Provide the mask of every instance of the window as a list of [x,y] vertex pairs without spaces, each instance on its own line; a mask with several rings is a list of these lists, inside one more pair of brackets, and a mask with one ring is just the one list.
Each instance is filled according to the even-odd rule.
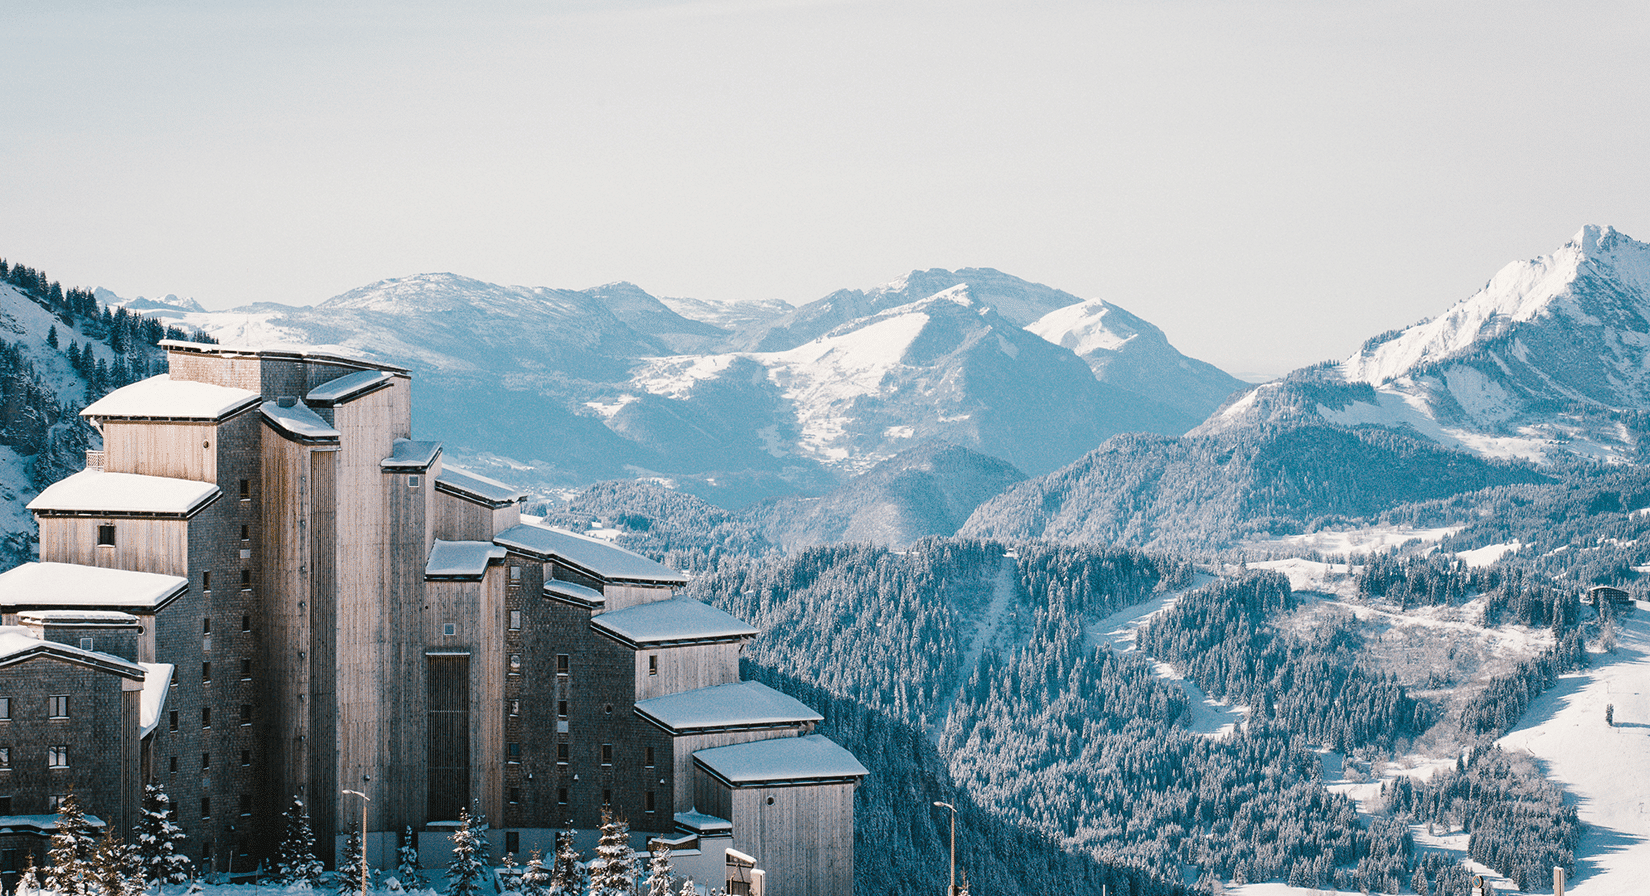
[[245,501],[250,500],[250,481],[247,479],[241,479],[239,482],[239,499]]
[[509,617],[509,626],[510,630],[520,630],[522,627],[522,611],[518,610],[511,610]]
[[240,707],[240,723],[243,725],[250,725],[252,722],[253,707],[249,704],[242,704]]
[[0,721],[8,721],[11,719],[10,704],[10,697],[0,697]]
[[211,681],[211,662],[202,662],[202,683]]
[[613,745],[603,743],[600,749],[600,760],[602,765],[607,766],[613,764]]
[[648,676],[656,676],[658,673],[658,658],[656,654],[654,655],[650,655],[648,659]]
[[556,671],[558,675],[566,675],[570,674],[570,656],[567,654],[556,654]]
[[654,747],[650,745],[645,747],[644,756],[644,766],[650,768],[655,765],[655,758]]
[[243,680],[250,680],[252,673],[252,661],[249,659],[241,659],[241,676]]
[[0,770],[10,769],[11,765],[11,755],[9,747],[0,747]]
[[243,749],[241,752],[241,764],[243,767],[252,765],[251,751]]
[[568,701],[564,699],[557,701],[557,714],[560,719],[566,719],[568,716]]
[[239,807],[239,814],[244,817],[251,815],[251,795],[247,793],[240,793],[238,799]]
[[242,589],[250,589],[252,582],[250,569],[244,569],[240,571],[240,583]]
[[612,798],[612,793],[610,789],[603,789],[602,794],[602,807],[611,807]]
[[210,798],[206,797],[202,797],[200,801],[200,814],[201,818],[211,818],[211,813]]
[[201,725],[203,729],[211,727],[211,709],[208,707],[202,707],[201,712]]
[[407,480],[408,488],[416,488],[420,487],[420,477],[417,475],[409,475]]
[[201,759],[201,766],[202,770],[210,769],[211,765],[210,753],[203,753]]
[[[508,801],[512,804],[516,804],[520,802],[520,788],[513,786],[509,788],[509,797]],[[507,832],[507,837],[515,836],[515,832]],[[507,847],[507,852],[514,852],[508,846]]]
[[609,703],[604,705],[604,714],[610,716],[613,711],[613,704]]
[[250,632],[252,629],[252,625],[251,616],[248,614],[243,614],[241,618],[241,632]]
[[50,812],[56,813],[66,798],[66,794],[51,794],[48,798],[48,808]]
[[56,769],[65,768],[69,768],[68,749],[66,745],[48,747],[48,767]]
[[519,715],[520,708],[518,699],[511,699],[508,703],[508,712],[510,716],[515,716]]
[[174,755],[169,758],[169,772],[173,775],[177,774],[178,770],[178,758]]
[[80,649],[88,651],[94,650],[94,639],[91,637],[83,637],[79,639]]
[[557,762],[560,764],[566,764],[569,760],[569,745],[566,743],[557,743]]
[[179,727],[179,712],[175,710],[169,712],[169,731],[174,732],[178,731]]
[[510,742],[507,746],[508,759],[513,762],[519,762],[521,755],[521,748],[519,742]]
[[172,687],[178,687],[180,681],[178,668],[174,665],[171,677],[171,681],[170,683]]
[[514,674],[520,674],[522,667],[522,663],[520,654],[511,654],[509,657],[509,671]]
[[456,624],[452,623],[444,623],[442,634],[445,636],[452,636],[456,635]]
[[240,537],[242,541],[250,541],[250,528],[247,524],[240,527]]
[[209,593],[212,589],[211,582],[211,575],[210,571],[204,571],[202,574],[202,590]]
[[510,569],[510,582],[520,582],[522,577],[521,575],[522,571],[521,567],[517,566],[512,566]]
[[645,813],[653,813],[656,811],[655,806],[655,791],[649,789],[645,794]]
[[12,797],[8,795],[6,796],[0,796],[0,815],[8,815],[12,814]]
[[202,622],[202,627],[203,635],[207,635],[211,633],[211,621],[209,617],[203,617]]
[[68,696],[64,695],[48,696],[48,714],[50,718],[56,719],[69,718]]
[[568,801],[568,788],[564,787],[559,787],[557,793],[558,805],[567,805]]
[[97,527],[97,545],[113,547],[116,543],[115,526],[111,524],[102,524]]

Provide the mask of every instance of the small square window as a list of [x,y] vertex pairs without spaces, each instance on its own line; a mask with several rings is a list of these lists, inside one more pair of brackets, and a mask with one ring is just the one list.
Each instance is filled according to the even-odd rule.
[[613,764],[613,744],[602,744],[600,751],[600,760],[602,765],[607,766]]
[[442,632],[443,636],[452,636],[456,635],[456,623],[444,623]]
[[[0,796],[0,814],[8,815],[12,814],[12,798],[9,794],[5,796]],[[14,863],[11,867],[15,867]]]
[[520,630],[522,627],[522,611],[518,610],[511,610],[509,616],[509,628],[512,630]]
[[67,695],[48,696],[48,714],[50,718],[56,719],[69,718],[69,699]]
[[515,582],[520,582],[522,577],[522,569],[518,566],[512,566],[510,569],[510,581]]
[[102,524],[97,527],[97,546],[115,546],[116,542],[115,526],[111,524]]
[[416,488],[420,487],[420,476],[416,475],[409,475],[407,478],[407,484],[409,488]]
[[11,718],[11,698],[7,697],[0,697],[0,721],[9,721]]
[[66,745],[48,747],[48,767],[56,769],[65,768],[69,768],[68,749]]
[[81,650],[90,651],[94,650],[94,639],[91,637],[83,637],[79,639],[79,646]]
[[570,656],[567,654],[556,654],[556,670],[558,675],[566,675],[570,674]]
[[519,742],[512,742],[507,745],[507,754],[510,761],[519,761],[521,757],[521,748]]
[[557,759],[558,763],[566,764],[569,760],[570,749],[568,743],[557,743]]
[[522,668],[522,663],[520,654],[511,654],[509,657],[509,668],[512,673],[519,673]]
[[66,794],[51,794],[48,798],[48,807],[49,811],[55,813],[61,806],[66,798]]

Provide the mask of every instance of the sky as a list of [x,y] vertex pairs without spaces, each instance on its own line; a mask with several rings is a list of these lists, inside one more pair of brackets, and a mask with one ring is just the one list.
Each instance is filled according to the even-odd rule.
[[575,288],[628,279],[656,295],[803,303],[840,288],[867,288],[921,268],[985,266],[1124,307],[1161,327],[1180,350],[1252,379],[1352,353],[1368,336],[1436,314],[1475,291],[1506,263],[1553,251],[1586,223],[1607,224],[1650,242],[1650,4],[1320,0],[1065,2],[755,0],[325,3],[6,0],[0,71],[0,256],[42,269],[66,285],[100,286],[125,296],[179,294],[215,310],[264,301],[306,305],[384,278],[444,270],[497,283]]

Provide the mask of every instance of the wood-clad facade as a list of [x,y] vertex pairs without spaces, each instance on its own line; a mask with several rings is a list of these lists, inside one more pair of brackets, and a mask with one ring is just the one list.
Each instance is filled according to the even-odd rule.
[[[721,612],[677,597],[683,575],[611,545],[523,521],[521,491],[444,465],[440,445],[411,440],[411,377],[400,368],[323,355],[167,342],[172,373],[110,394],[84,412],[103,433],[102,472],[116,475],[108,502],[43,492],[38,510],[42,562],[165,574],[182,580],[161,606],[136,607],[147,630],[133,650],[176,669],[155,729],[120,756],[132,773],[168,784],[193,853],[218,870],[247,870],[279,841],[278,812],[294,795],[304,800],[319,842],[338,845],[361,809],[347,789],[368,795],[368,860],[391,866],[401,833],[453,820],[461,810],[487,816],[497,855],[506,842],[544,843],[565,827],[595,828],[607,807],[639,833],[670,836],[680,828],[676,813],[717,811],[735,824],[731,844],[772,866],[771,853],[790,871],[766,878],[776,896],[825,896],[852,882],[852,779],[767,788],[784,810],[751,814],[741,787],[710,788],[696,752],[809,733],[817,714],[672,728],[639,713],[637,704],[739,684],[739,655],[755,630]],[[0,574],[0,613],[16,610]],[[805,846],[780,844],[799,831]],[[688,629],[658,631],[680,618]],[[608,623],[641,619],[638,629]]]

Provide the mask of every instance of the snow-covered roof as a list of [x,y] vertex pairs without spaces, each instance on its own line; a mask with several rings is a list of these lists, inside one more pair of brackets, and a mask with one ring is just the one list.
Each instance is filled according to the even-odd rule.
[[382,370],[373,369],[354,372],[322,384],[310,390],[305,399],[312,404],[329,405],[340,403],[367,392],[392,379],[393,374]]
[[543,591],[546,596],[587,607],[605,607],[605,596],[597,590],[579,584],[553,579],[544,582]]
[[52,610],[38,610],[18,613],[19,622],[60,626],[135,626],[139,624],[138,618],[130,613],[114,611]]
[[640,555],[600,540],[545,526],[522,524],[505,531],[494,537],[496,542],[532,555],[546,558],[554,557],[585,573],[606,581],[658,584],[684,584],[688,580],[684,574]]
[[110,654],[95,651],[83,650],[75,646],[36,638],[32,632],[20,626],[0,626],[0,669],[38,656],[45,655],[120,675],[136,680],[142,680],[147,673],[140,665]]
[[172,379],[169,374],[160,374],[113,391],[81,411],[81,416],[98,419],[123,418],[170,420],[221,420],[258,403],[259,396],[252,391],[206,383]]
[[200,481],[87,469],[54,483],[27,505],[28,510],[49,514],[147,515],[189,516],[206,506],[221,493],[216,485]]
[[[0,835],[18,833],[49,834],[56,832],[59,815],[55,813],[40,815],[8,815],[0,816]],[[105,828],[105,822],[96,816],[86,815],[85,820],[89,828]]]
[[593,628],[634,649],[694,643],[710,643],[741,640],[753,637],[758,633],[757,629],[721,610],[692,599],[677,598],[634,606],[596,616],[590,621]]
[[755,681],[743,681],[702,688],[641,701],[633,705],[636,713],[674,734],[682,734],[714,730],[778,727],[820,721],[824,717],[796,699]]
[[264,419],[285,433],[302,440],[338,440],[341,433],[303,403],[293,399],[290,405],[281,403],[289,400],[284,398],[277,401],[265,401],[260,408]]
[[0,574],[0,608],[61,608],[65,607],[157,609],[187,590],[188,582],[184,578],[160,574],[51,562],[30,562]]
[[483,576],[489,563],[503,560],[507,551],[503,548],[490,542],[436,540],[429,556],[426,569],[426,579],[460,579],[477,580]]
[[520,501],[526,497],[526,492],[493,479],[452,467],[445,467],[435,480],[437,489],[495,507],[501,507]]
[[434,441],[419,441],[407,439],[396,439],[392,444],[392,454],[380,461],[380,468],[387,470],[412,471],[422,471],[430,466],[442,449],[442,443]]
[[350,366],[367,367],[398,373],[406,373],[409,369],[359,357],[318,350],[311,346],[296,344],[237,345],[231,344],[201,343],[184,340],[164,339],[157,344],[165,350],[198,354],[208,354],[224,356],[243,356],[289,360],[301,360]]
[[145,737],[157,727],[164,710],[174,669],[173,664],[139,663],[146,673],[140,699],[140,738]]
[[674,813],[674,821],[679,829],[694,833],[702,834],[714,832],[726,833],[732,831],[732,824],[728,820],[695,811]]
[[723,783],[733,787],[765,785],[831,783],[858,780],[869,772],[850,752],[823,735],[808,735],[800,737],[783,737],[697,751],[693,755],[695,763]]

